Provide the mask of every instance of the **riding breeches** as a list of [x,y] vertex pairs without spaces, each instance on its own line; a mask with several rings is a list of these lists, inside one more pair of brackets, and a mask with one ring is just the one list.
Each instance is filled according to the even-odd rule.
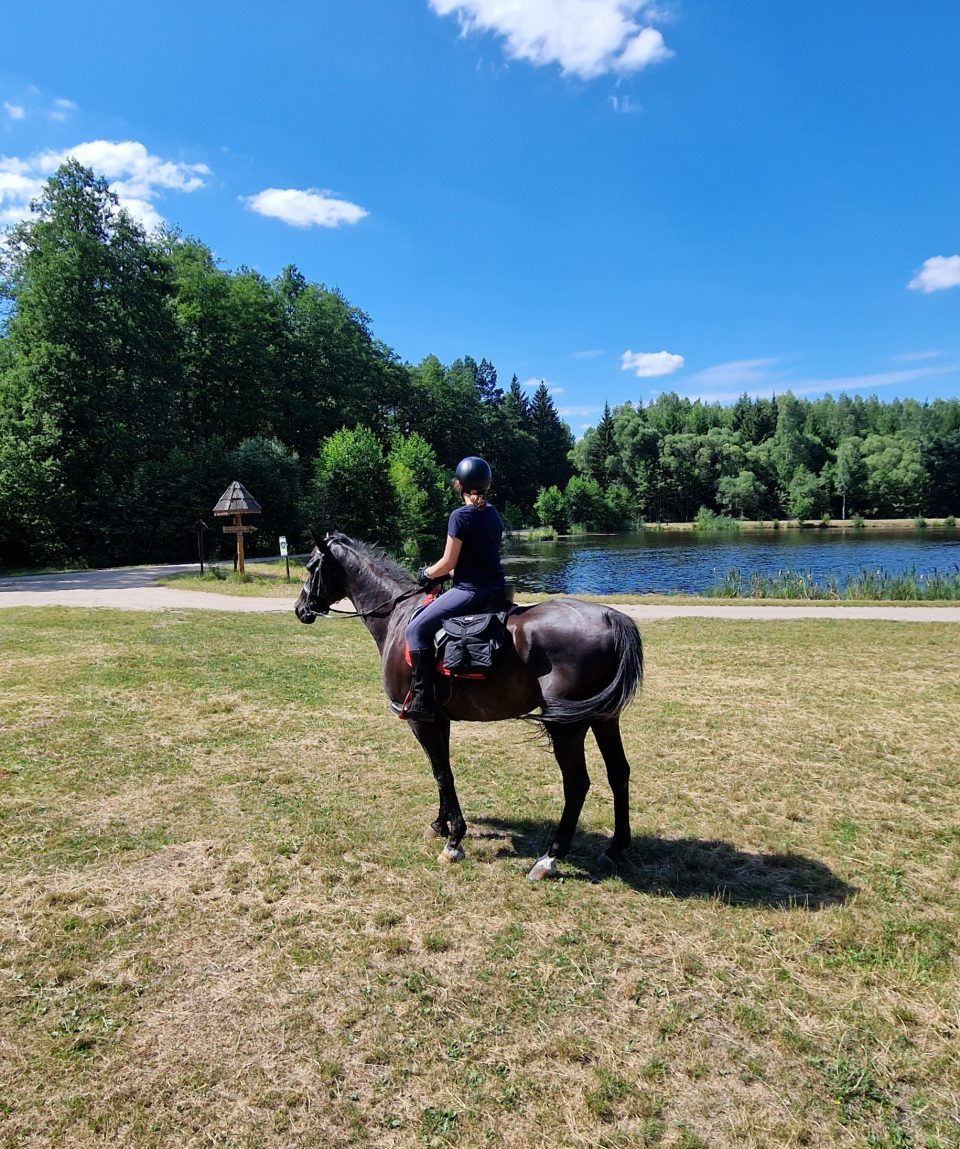
[[471,614],[483,614],[501,603],[504,589],[501,585],[488,588],[471,590],[455,586],[440,595],[423,609],[406,627],[405,636],[410,651],[429,650],[433,648],[434,637],[442,621],[448,618]]

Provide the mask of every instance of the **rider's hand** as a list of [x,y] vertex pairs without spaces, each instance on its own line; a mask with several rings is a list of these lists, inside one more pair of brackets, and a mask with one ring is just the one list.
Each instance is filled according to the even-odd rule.
[[426,565],[423,565],[418,572],[417,581],[418,586],[424,589],[429,589],[441,580],[436,579],[428,575]]

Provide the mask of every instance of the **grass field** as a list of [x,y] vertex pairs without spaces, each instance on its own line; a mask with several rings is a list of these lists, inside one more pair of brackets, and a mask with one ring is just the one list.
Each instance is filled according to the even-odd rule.
[[418,745],[384,705],[375,648],[356,620],[299,626],[293,617],[7,609],[0,613],[0,1147],[284,1147],[342,1146],[683,1147],[833,1146],[944,1149],[960,1146],[960,995],[958,991],[960,642],[955,626],[813,620],[785,623],[682,620],[647,626],[648,684],[623,721],[633,771],[634,850],[619,876],[606,877],[594,862],[611,827],[610,796],[599,768],[563,880],[531,885],[524,877],[560,809],[560,779],[549,753],[517,723],[454,729],[458,789],[472,829],[465,864],[441,868],[421,831],[436,814],[436,788]]

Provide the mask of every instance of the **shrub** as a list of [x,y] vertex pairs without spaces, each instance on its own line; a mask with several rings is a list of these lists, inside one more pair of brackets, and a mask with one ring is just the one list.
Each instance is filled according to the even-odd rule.
[[695,529],[703,531],[737,531],[741,528],[739,521],[731,517],[715,513],[705,506],[701,506],[693,522]]

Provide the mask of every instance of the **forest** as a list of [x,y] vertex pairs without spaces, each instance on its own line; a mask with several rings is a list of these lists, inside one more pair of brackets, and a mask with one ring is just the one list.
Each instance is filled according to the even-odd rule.
[[310,531],[338,527],[411,559],[437,545],[453,497],[449,477],[461,456],[480,453],[495,470],[495,501],[509,525],[611,530],[717,514],[733,520],[945,516],[960,510],[960,400],[887,402],[843,394],[810,401],[789,394],[713,405],[667,393],[650,402],[607,406],[597,424],[576,443],[544,383],[531,392],[514,377],[503,387],[493,363],[466,355],[447,365],[431,354],[417,364],[405,363],[373,333],[371,319],[335,288],[309,281],[291,265],[272,280],[249,268],[225,269],[203,242],[171,230],[148,235],[120,206],[105,180],[71,160],[50,177],[28,220],[7,230],[0,246],[0,561],[5,568],[70,563],[90,566],[195,558],[197,520],[209,523],[211,548],[229,549],[210,510],[231,480],[240,480],[265,508],[248,551],[274,554],[280,533],[303,547]]

